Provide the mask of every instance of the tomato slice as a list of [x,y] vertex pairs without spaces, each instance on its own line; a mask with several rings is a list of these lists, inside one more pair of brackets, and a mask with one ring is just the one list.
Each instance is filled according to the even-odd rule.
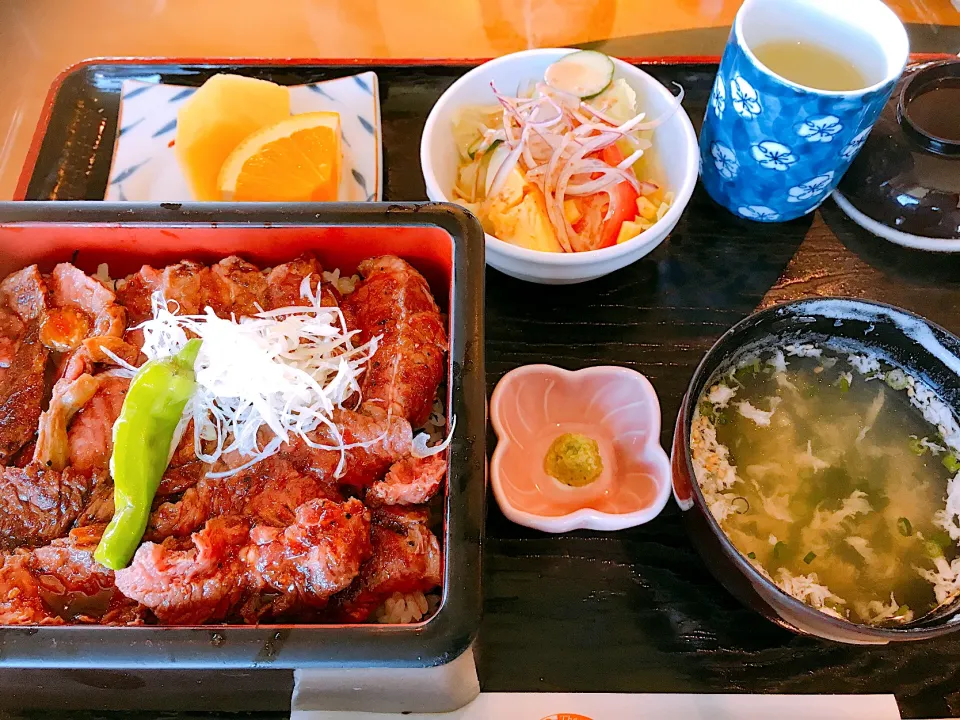
[[[609,218],[601,225],[599,249],[615,245],[621,228],[624,222],[634,220],[638,212],[636,203],[640,195],[630,183],[624,181],[611,188],[610,195],[611,208],[609,212]],[[601,160],[612,166],[618,165],[626,158],[616,144],[612,144],[601,151]]]

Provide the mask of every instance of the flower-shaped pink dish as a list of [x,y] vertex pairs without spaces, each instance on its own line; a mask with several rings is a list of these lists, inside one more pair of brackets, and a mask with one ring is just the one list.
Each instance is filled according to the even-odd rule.
[[[513,522],[547,532],[564,532],[575,529],[617,530],[642,524],[659,515],[670,495],[670,463],[659,443],[660,409],[655,389],[643,375],[625,368],[609,366],[594,367],[574,372],[547,365],[530,365],[513,370],[501,379],[494,391],[490,408],[492,423],[499,440],[490,467],[494,495],[503,513]],[[553,478],[544,470],[544,459],[555,438],[566,433],[584,434],[597,442],[604,467],[596,481],[582,487],[570,487]]]

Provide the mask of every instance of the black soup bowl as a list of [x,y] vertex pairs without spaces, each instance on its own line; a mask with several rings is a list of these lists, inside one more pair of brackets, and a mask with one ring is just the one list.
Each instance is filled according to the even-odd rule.
[[829,616],[790,596],[758,572],[727,537],[708,508],[692,467],[690,440],[692,420],[698,401],[716,370],[725,368],[747,347],[781,346],[785,343],[834,341],[859,346],[927,383],[957,416],[960,405],[960,338],[914,314],[889,305],[842,298],[819,298],[788,303],[763,310],[741,321],[720,338],[700,362],[687,389],[676,424],[671,461],[675,498],[680,506],[689,535],[712,573],[733,595],[775,623],[798,633],[851,644],[876,644],[932,638],[960,629],[960,601],[955,600],[926,619],[898,627],[868,626]]

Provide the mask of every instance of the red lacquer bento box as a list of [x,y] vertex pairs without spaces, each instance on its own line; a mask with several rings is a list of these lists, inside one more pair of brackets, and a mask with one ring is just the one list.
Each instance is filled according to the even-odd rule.
[[440,538],[444,554],[442,597],[438,610],[424,622],[404,625],[207,625],[200,627],[110,627],[83,625],[0,628],[0,667],[53,668],[219,669],[393,666],[425,667],[443,664],[461,655],[474,638],[481,616],[480,551],[485,496],[484,475],[486,418],[483,355],[483,232],[474,218],[454,206],[437,204],[159,205],[116,205],[99,202],[40,202],[32,203],[0,203],[0,277],[35,262],[47,273],[56,263],[69,261],[90,274],[106,262],[113,277],[121,277],[147,264],[159,266],[187,259],[213,263],[233,253],[264,267],[291,260],[307,251],[314,252],[324,267],[352,274],[361,259],[391,253],[408,261],[426,277],[441,309],[448,315],[450,342],[446,397],[448,417],[457,416],[452,440]]

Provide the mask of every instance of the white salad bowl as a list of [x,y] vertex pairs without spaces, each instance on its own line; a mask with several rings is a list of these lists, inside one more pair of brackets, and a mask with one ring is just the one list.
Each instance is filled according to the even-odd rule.
[[[692,194],[698,176],[699,153],[695,131],[687,113],[680,107],[654,132],[653,143],[664,173],[664,184],[675,196],[672,206],[655,225],[632,240],[607,248],[579,253],[555,253],[530,250],[486,234],[486,260],[489,265],[515,278],[542,284],[570,284],[592,280],[622,268],[644,257],[660,244],[675,227]],[[421,164],[428,196],[432,201],[451,202],[458,166],[458,154],[452,130],[453,120],[458,109],[472,105],[496,104],[490,83],[510,93],[527,80],[541,80],[551,63],[576,50],[560,48],[523,51],[498,58],[473,69],[458,80],[441,96],[428,117],[421,140]],[[638,109],[654,120],[670,112],[674,104],[674,95],[653,77],[629,63],[613,58],[615,79],[624,78],[638,95]]]

